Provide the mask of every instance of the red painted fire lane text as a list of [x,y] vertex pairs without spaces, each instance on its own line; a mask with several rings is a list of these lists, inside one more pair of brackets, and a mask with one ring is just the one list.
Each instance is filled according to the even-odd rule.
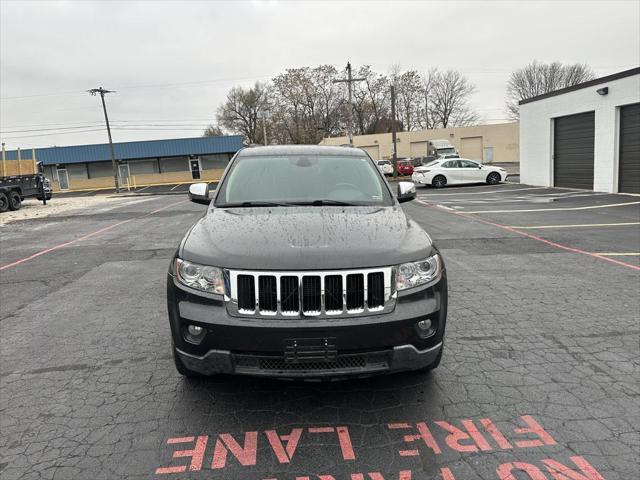
[[[294,460],[298,447],[301,443],[323,435],[323,454],[326,450],[326,442],[337,442],[343,462],[352,462],[357,459],[348,427],[319,426],[304,428],[294,428],[288,431],[267,430],[263,432],[253,431],[238,435],[222,433],[214,437],[205,435],[169,438],[166,444],[178,446],[172,455],[175,465],[156,468],[155,474],[170,474],[199,471],[208,467],[216,472],[229,467],[257,467],[259,463],[276,460],[281,464],[289,464]],[[475,420],[465,419],[456,424],[444,421],[409,423],[391,423],[386,426],[391,431],[397,431],[406,446],[397,450],[400,457],[418,456],[427,449],[437,456],[445,450],[466,454],[499,450],[527,449],[557,445],[556,441],[531,415],[524,415],[518,418],[519,425],[510,432],[502,432],[488,417]],[[501,464],[496,468],[497,480],[514,480],[525,477],[535,480],[604,480],[604,478],[581,456],[575,456],[570,459],[576,465],[571,467],[552,459],[543,459],[540,465],[516,461]],[[350,473],[349,480],[391,480],[388,474],[386,479],[381,472]],[[329,474],[310,476],[297,476],[294,480],[342,480],[345,476],[338,478]],[[451,468],[443,467],[439,470],[438,480],[458,480]],[[401,470],[392,480],[412,480],[412,470]],[[264,478],[261,480],[279,480],[275,478]],[[206,459],[208,451],[210,463]]]

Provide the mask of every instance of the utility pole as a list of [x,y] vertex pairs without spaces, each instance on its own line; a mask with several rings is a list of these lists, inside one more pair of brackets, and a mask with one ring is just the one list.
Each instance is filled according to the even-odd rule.
[[396,103],[395,88],[392,84],[391,89],[391,107],[392,139],[392,149],[393,177],[395,181],[397,177],[397,149],[396,126]]
[[263,142],[266,147],[268,145],[267,134],[266,123],[267,119],[270,115],[270,112],[266,110],[262,110],[261,113],[263,132]]
[[359,81],[364,81],[366,78],[352,78],[352,68],[350,62],[348,62],[346,67],[347,73],[347,78],[345,79],[334,80],[333,83],[348,83],[348,124],[347,129],[349,144],[351,146],[353,146],[353,114],[352,91],[352,83]]
[[100,94],[108,135],[110,151],[111,158],[113,171],[115,188],[118,194],[120,190],[118,175],[118,168],[115,157],[109,121],[106,108],[105,100],[104,96],[108,93],[115,93],[115,91],[110,91],[101,87],[97,88],[91,89],[87,91],[93,96]]

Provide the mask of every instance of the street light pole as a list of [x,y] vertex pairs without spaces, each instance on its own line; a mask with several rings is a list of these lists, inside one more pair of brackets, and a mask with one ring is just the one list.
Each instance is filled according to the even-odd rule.
[[119,193],[120,189],[119,181],[118,176],[118,169],[115,157],[109,120],[106,108],[105,100],[104,96],[108,93],[115,93],[115,91],[109,91],[100,87],[98,88],[91,89],[87,91],[93,96],[100,94],[103,109],[107,130],[109,142],[110,153],[114,178],[116,193]]

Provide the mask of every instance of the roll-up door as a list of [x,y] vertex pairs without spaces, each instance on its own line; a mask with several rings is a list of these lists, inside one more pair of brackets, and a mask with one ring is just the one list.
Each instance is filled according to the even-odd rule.
[[372,145],[368,146],[361,146],[359,147],[368,153],[370,157],[374,160],[378,160],[380,159],[379,152],[379,145]]
[[594,132],[595,120],[594,111],[580,114],[556,118],[554,122],[554,186],[561,187],[587,189],[592,190],[594,177]]
[[482,163],[483,149],[483,136],[478,136],[476,137],[467,137],[461,138],[461,142],[460,153],[461,157],[478,161]]
[[619,163],[619,182],[618,191],[626,193],[640,193],[640,103],[626,106],[620,109],[620,140]]

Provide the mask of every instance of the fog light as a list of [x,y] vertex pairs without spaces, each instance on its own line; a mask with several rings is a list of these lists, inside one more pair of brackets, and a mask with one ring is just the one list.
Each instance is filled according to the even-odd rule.
[[190,324],[188,327],[188,333],[193,336],[196,337],[200,336],[203,332],[203,328],[199,326]]
[[422,320],[417,323],[418,328],[422,331],[426,332],[427,331],[431,328],[432,323],[431,320],[427,319],[428,320]]

